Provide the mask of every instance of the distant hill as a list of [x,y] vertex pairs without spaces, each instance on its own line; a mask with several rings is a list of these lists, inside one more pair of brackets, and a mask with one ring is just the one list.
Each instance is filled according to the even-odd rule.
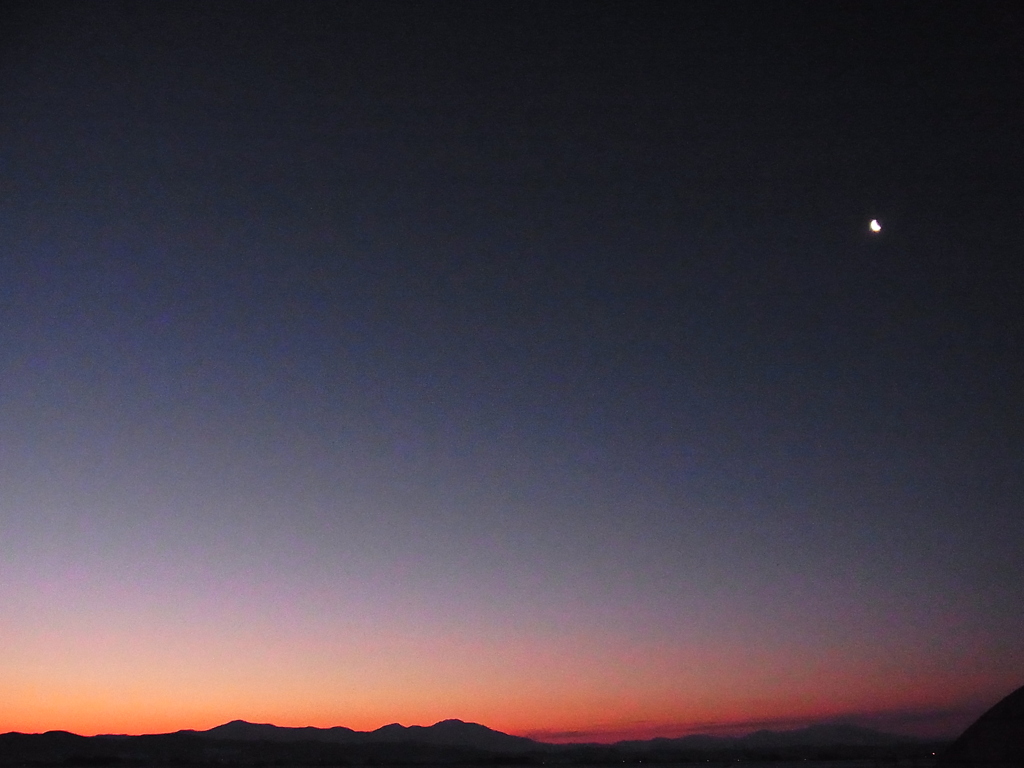
[[654,748],[661,749],[676,747],[706,751],[711,750],[718,751],[732,749],[772,749],[806,747],[854,746],[873,747],[889,746],[920,742],[914,737],[893,734],[847,724],[822,724],[786,731],[760,730],[740,737],[723,737],[699,734],[676,738],[657,738],[645,741],[621,741],[614,746],[636,749]]
[[847,724],[819,724],[800,729],[784,731],[761,730],[739,738],[738,742],[745,745],[755,746],[885,746],[921,741],[913,737],[898,735]]
[[935,751],[945,747],[947,742],[933,742],[844,724],[824,724],[788,731],[774,731],[764,730],[737,737],[700,734],[676,738],[658,738],[642,741],[623,741],[608,745],[563,745],[559,758],[575,764],[610,764],[615,762],[678,763],[745,761],[749,762],[855,760],[894,763],[905,760],[930,762]]

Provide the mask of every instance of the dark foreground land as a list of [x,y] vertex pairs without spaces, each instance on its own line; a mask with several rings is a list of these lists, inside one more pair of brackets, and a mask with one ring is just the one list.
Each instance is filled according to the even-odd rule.
[[815,768],[825,762],[833,768],[869,768],[875,766],[898,766],[902,768],[930,768],[946,745],[842,726],[822,726],[786,732],[763,731],[739,738],[701,736],[599,745],[553,745],[512,736],[469,723],[449,720],[427,728],[392,725],[367,734],[346,729],[280,728],[237,721],[204,732],[188,731],[159,735],[85,737],[61,731],[38,734],[11,733],[0,735],[0,766],[124,768],[205,766],[221,768],[288,768],[306,766],[452,766],[484,768],[488,766],[604,766],[647,763],[662,766],[703,766],[770,764],[775,768]]

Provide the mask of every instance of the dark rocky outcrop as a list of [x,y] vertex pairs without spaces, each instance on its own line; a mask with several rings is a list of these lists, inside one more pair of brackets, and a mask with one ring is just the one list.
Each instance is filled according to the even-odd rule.
[[942,753],[935,768],[1024,768],[1024,686],[1007,696],[987,711]]

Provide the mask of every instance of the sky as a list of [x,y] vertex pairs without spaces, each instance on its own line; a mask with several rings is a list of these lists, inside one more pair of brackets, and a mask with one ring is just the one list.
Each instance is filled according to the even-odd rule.
[[897,732],[950,737],[1024,680],[1024,248],[1024,100],[1024,14],[1016,3],[317,2],[127,2],[5,3],[0,30],[0,732],[149,733],[208,728],[231,719],[365,730],[457,718],[548,741],[601,741],[852,722]]

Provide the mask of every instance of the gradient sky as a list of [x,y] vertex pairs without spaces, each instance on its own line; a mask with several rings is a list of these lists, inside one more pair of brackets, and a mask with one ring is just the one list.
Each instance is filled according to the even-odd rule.
[[4,4],[0,78],[0,730],[146,733],[209,727],[231,719],[364,729],[458,718],[549,740],[593,740],[791,727],[837,718],[902,732],[951,735],[1024,680],[1024,173],[1024,15],[1017,3],[487,3],[92,2]]

